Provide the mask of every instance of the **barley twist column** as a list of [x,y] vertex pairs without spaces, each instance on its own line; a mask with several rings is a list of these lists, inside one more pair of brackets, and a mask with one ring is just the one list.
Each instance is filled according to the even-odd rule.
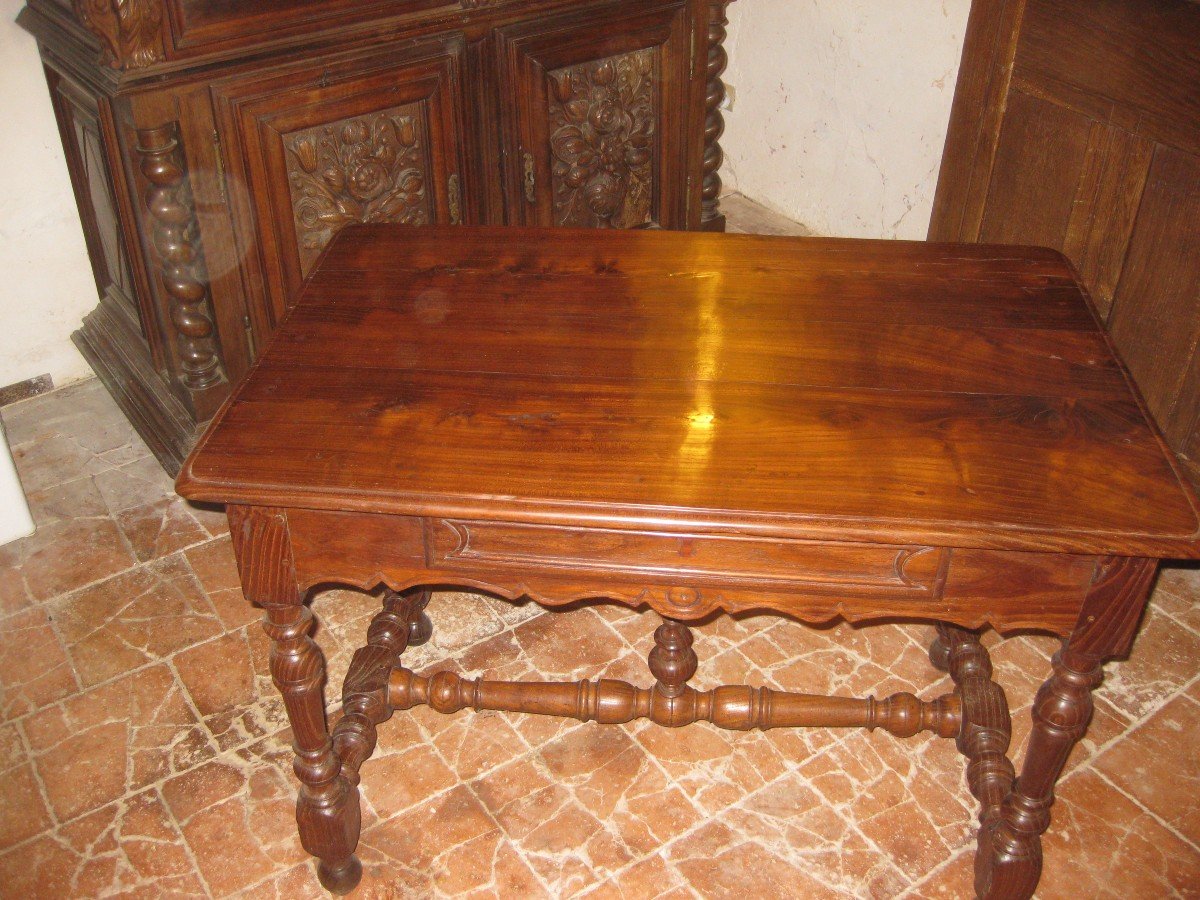
[[214,326],[209,311],[209,293],[200,252],[194,206],[187,180],[185,163],[174,124],[139,130],[137,151],[141,158],[140,169],[149,183],[144,198],[152,220],[151,238],[159,260],[162,285],[170,300],[170,320],[176,334],[181,382],[192,391],[202,390],[220,381],[222,376],[216,345]]
[[722,187],[719,171],[723,161],[723,153],[719,140],[724,131],[725,123],[720,107],[726,96],[726,89],[721,77],[727,67],[728,57],[724,47],[728,22],[726,9],[730,0],[711,0],[709,7],[708,53],[706,73],[706,94],[705,145],[702,168],[703,177],[701,197],[702,201],[701,226],[704,230],[723,231],[725,227],[725,218],[720,212],[719,200]]

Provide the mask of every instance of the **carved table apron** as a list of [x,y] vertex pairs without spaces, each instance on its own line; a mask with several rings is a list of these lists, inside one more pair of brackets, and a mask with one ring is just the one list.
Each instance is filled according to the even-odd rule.
[[[618,724],[642,717],[671,728],[703,720],[728,729],[824,726],[880,727],[902,738],[924,730],[956,740],[981,809],[975,887],[982,898],[1029,897],[1037,883],[1056,779],[1088,723],[1103,661],[1128,653],[1160,558],[1198,556],[1196,504],[1064,260],[1036,249],[659,233],[383,227],[347,229],[330,247],[271,346],[222,411],[179,476],[180,494],[226,504],[245,595],[265,608],[273,678],[283,694],[295,738],[299,831],[327,889],[345,893],[358,882],[359,770],[375,747],[377,726],[399,708],[503,710]],[[602,597],[659,613],[648,688],[614,680],[568,683],[467,680],[447,671],[424,678],[404,667],[402,651],[430,635],[427,588],[446,584],[551,606]],[[903,617],[936,623],[930,661],[953,677],[954,693],[928,701],[903,693],[880,699],[827,697],[736,685],[700,692],[687,685],[698,665],[687,623],[715,612],[771,610],[805,622]],[[386,592],[343,685],[343,716],[331,735],[325,721],[324,664],[303,599],[314,585],[333,582]],[[1019,779],[1008,757],[1010,713],[977,630],[1046,630],[1065,639],[1033,707],[1033,729]]]

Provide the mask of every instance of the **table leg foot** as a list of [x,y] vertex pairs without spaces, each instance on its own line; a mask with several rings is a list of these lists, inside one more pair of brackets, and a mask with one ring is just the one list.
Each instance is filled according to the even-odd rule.
[[324,699],[326,671],[324,654],[310,636],[315,619],[303,600],[297,581],[286,512],[265,508],[230,507],[228,514],[244,595],[265,608],[263,627],[271,642],[269,666],[274,683],[282,696],[293,735],[293,770],[301,783],[296,808],[297,827],[305,850],[320,860],[321,881],[331,890],[343,893],[352,889],[362,872],[353,855],[360,833],[360,803],[357,788],[347,779],[327,726]]
[[1001,820],[996,819],[981,828],[974,869],[974,885],[977,897],[981,900],[1014,900],[1031,897],[1039,881],[1042,867],[1041,841],[1037,837],[1031,842],[1013,841],[1008,838]]
[[362,866],[356,856],[352,856],[335,866],[321,861],[318,867],[318,878],[322,886],[331,893],[338,895],[345,895],[354,889],[360,881],[362,876]]
[[360,801],[357,788],[347,778],[326,726],[323,699],[325,670],[323,654],[309,635],[314,620],[307,607],[268,606],[264,627],[272,641],[270,666],[274,682],[283,695],[294,738],[294,770],[301,783],[296,815],[301,842],[307,852],[319,859],[330,878],[350,889],[353,854],[360,834]]

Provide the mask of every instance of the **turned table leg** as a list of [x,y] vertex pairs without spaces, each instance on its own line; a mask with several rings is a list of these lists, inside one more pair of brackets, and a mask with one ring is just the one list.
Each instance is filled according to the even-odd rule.
[[432,635],[432,623],[425,610],[431,595],[431,591],[422,589],[406,592],[403,596],[388,589],[385,593],[385,604],[394,597],[405,597],[408,605],[406,608],[409,612],[409,633],[407,646],[419,646],[428,642]]
[[930,648],[930,658],[934,666],[950,673],[961,703],[961,727],[956,739],[958,749],[968,760],[967,779],[970,790],[980,804],[979,820],[984,828],[999,815],[1002,803],[1011,790],[1015,773],[1007,754],[1011,737],[1011,719],[1007,700],[1001,687],[993,681],[991,661],[976,632],[944,623],[938,623],[936,638]]
[[408,646],[428,641],[433,628],[424,611],[431,592],[422,590],[400,593],[389,589],[384,592],[383,609],[372,620],[367,632],[367,645],[357,650],[352,660],[343,685],[343,714],[334,731],[333,740],[346,777],[354,786],[359,783],[361,766],[372,755],[377,743],[377,726],[389,718],[393,711],[388,695],[388,683],[392,669],[400,665],[401,655]]
[[975,888],[978,896],[990,900],[1024,900],[1032,895],[1042,871],[1041,835],[1049,825],[1054,788],[1073,746],[1086,732],[1093,710],[1091,693],[1101,680],[1101,666],[1106,659],[1128,654],[1156,569],[1156,561],[1138,558],[1108,557],[1100,562],[1076,627],[1054,658],[1052,674],[1037,693],[1032,710],[1033,727],[1020,775],[998,813],[981,829],[975,867]]
[[324,705],[325,661],[322,652],[309,635],[314,621],[298,590],[285,512],[257,507],[230,507],[228,512],[244,595],[266,609],[264,627],[272,642],[270,665],[273,681],[282,694],[294,738],[294,770],[301,783],[297,804],[297,821],[304,850],[319,858],[318,876],[322,884],[333,893],[348,893],[361,878],[361,865],[353,854],[360,832],[360,806],[357,788],[344,776],[327,727]]

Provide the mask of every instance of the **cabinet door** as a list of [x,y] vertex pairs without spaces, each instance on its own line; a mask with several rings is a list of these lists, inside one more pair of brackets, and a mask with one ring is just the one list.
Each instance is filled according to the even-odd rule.
[[111,172],[118,155],[107,153],[113,139],[105,140],[106,131],[97,98],[85,89],[51,69],[46,72],[90,260],[99,295],[118,300],[139,317],[144,337],[148,338],[153,325],[152,310],[137,309],[131,262],[119,213]]
[[582,227],[686,227],[688,195],[687,122],[703,121],[703,108],[688,109],[700,100],[690,89],[692,61],[687,8],[682,4],[629,4],[515,25],[498,31],[506,190],[509,222]]
[[228,197],[234,216],[255,333],[260,339],[273,329],[330,239],[344,226],[355,223],[454,224],[463,221],[467,171],[462,127],[461,39],[456,36],[357,58],[330,58],[302,67],[214,86]]

